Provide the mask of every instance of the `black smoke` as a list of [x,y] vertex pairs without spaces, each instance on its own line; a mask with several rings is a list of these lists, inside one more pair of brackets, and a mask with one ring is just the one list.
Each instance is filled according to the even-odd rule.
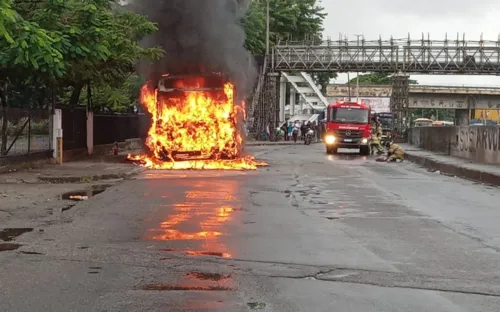
[[145,15],[152,21],[158,23],[159,31],[145,40],[144,45],[149,46],[161,46],[166,52],[166,56],[155,64],[147,66],[141,65],[141,72],[154,80],[162,73],[185,74],[203,71],[215,71],[222,72],[228,76],[234,84],[240,96],[245,96],[251,92],[257,77],[257,72],[252,55],[244,48],[245,34],[240,22],[246,11],[251,0],[133,0],[127,6],[137,13]]

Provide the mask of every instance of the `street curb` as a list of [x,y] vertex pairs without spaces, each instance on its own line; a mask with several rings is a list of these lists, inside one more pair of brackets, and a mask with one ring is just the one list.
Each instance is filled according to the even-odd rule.
[[108,174],[103,174],[88,176],[39,176],[38,179],[43,182],[56,184],[77,183],[87,183],[91,182],[100,181],[120,179],[127,179],[132,177],[138,174],[144,170],[144,168],[134,168],[134,169],[124,173]]
[[478,170],[470,169],[456,165],[446,163],[431,159],[431,158],[423,156],[413,155],[407,152],[405,156],[406,159],[414,163],[429,169],[438,170],[442,173],[446,175],[455,176],[469,180],[470,180],[496,186],[500,186],[500,175],[493,174],[491,173]]

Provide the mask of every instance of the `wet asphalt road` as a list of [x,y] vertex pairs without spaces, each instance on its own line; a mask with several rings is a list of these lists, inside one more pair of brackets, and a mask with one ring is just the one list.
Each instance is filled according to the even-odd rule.
[[16,251],[0,252],[0,311],[121,311],[355,311],[498,311],[500,305],[500,193],[498,189],[427,171],[409,163],[395,164],[377,163],[373,158],[350,155],[327,156],[321,144],[310,146],[262,147],[248,149],[271,165],[256,172],[170,172],[148,171],[134,180],[126,181],[64,212],[59,221],[38,231],[24,234],[14,241],[25,245]]

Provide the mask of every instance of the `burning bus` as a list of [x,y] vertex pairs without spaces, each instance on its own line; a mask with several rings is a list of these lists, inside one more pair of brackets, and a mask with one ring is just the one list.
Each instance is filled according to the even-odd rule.
[[233,84],[222,74],[216,73],[194,75],[163,75],[154,86],[149,82],[143,86],[141,94],[141,101],[151,115],[152,121],[148,134],[146,145],[152,155],[129,156],[129,160],[142,161],[147,167],[161,169],[255,169],[259,165],[266,165],[256,162],[253,157],[240,157],[243,143],[242,133],[239,128],[239,121],[244,121],[244,105],[236,105],[236,91]]
[[233,85],[220,74],[194,75],[166,75],[162,76],[158,83],[156,94],[156,109],[152,110],[153,115],[153,125],[150,132],[149,146],[157,158],[163,161],[203,159],[232,159],[238,156],[241,138],[236,130],[236,119],[235,90]]

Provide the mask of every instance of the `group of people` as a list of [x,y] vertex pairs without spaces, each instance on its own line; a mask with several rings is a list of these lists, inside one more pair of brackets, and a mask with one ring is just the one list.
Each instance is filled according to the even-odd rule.
[[285,123],[277,129],[277,137],[283,137],[285,141],[292,140],[297,141],[298,139],[305,140],[305,135],[308,131],[312,129],[315,133],[317,139],[319,139],[319,125],[315,122],[303,121],[305,122],[296,121],[295,123],[291,122]]
[[[382,126],[379,120],[375,118],[372,122],[370,142],[370,147],[372,154],[375,148],[379,156],[385,152],[381,143],[382,135],[383,135]],[[387,149],[387,157],[385,160],[388,162],[395,162],[393,161],[399,162],[404,160],[404,149],[399,145],[394,143],[389,139],[385,142],[385,146]]]
[[[315,131],[316,139],[320,140],[323,131],[317,123],[307,121],[301,122],[297,121],[294,123],[290,122],[284,124],[276,129],[276,139],[293,140],[296,142],[299,139],[305,139],[305,134],[311,129]],[[378,155],[384,154],[384,147],[382,144],[382,136],[383,134],[381,122],[377,119],[373,119],[372,123],[370,141],[370,148],[372,152],[376,150]],[[384,144],[387,151],[387,155],[386,162],[392,162],[394,161],[399,162],[404,160],[404,149],[399,145],[394,143],[389,139]]]

